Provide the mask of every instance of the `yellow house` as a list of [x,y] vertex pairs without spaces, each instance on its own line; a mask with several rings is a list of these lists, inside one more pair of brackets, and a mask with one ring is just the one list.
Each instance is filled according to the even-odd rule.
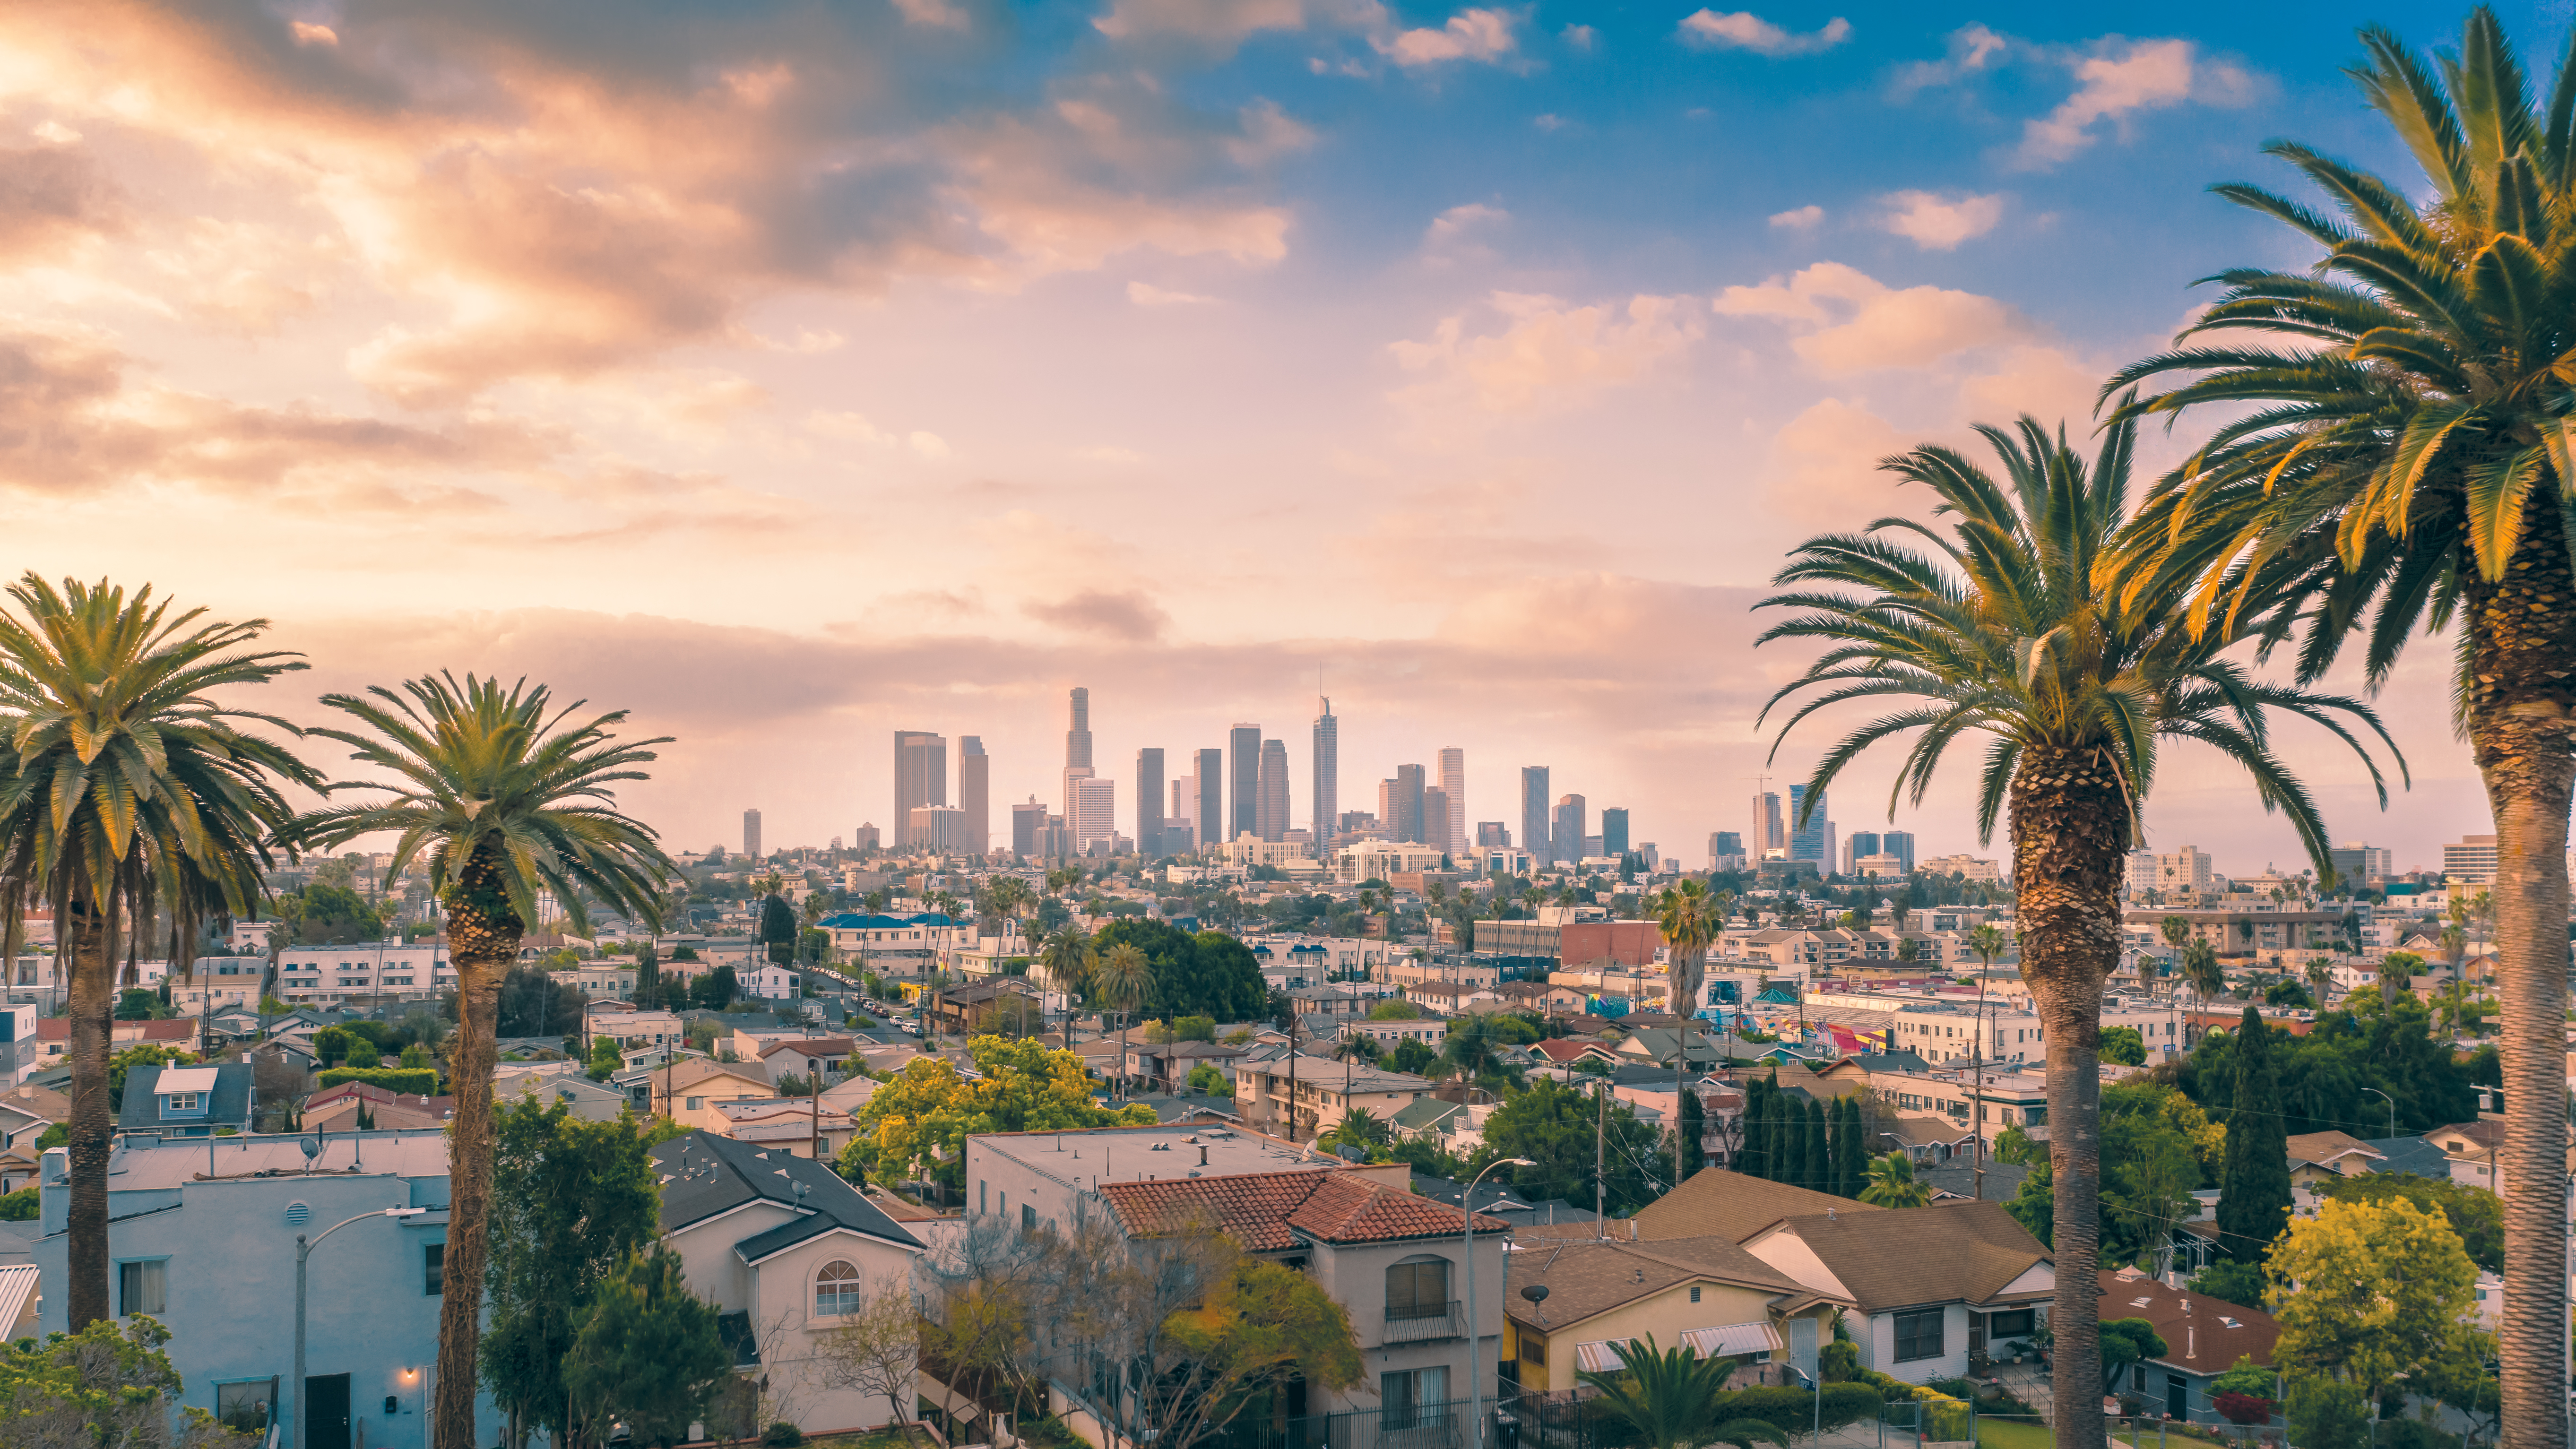
[[1613,1345],[1652,1337],[1657,1348],[1687,1347],[1702,1357],[1734,1357],[1751,1365],[1790,1361],[1793,1348],[1810,1357],[1816,1345],[1830,1340],[1833,1311],[1852,1305],[1802,1285],[1723,1237],[1647,1241],[1564,1237],[1530,1239],[1511,1255],[1508,1268],[1506,1364],[1515,1364],[1524,1392],[1571,1392],[1583,1370],[1616,1371],[1620,1365]]
[[731,1135],[732,1120],[722,1104],[743,1101],[775,1099],[776,1087],[752,1074],[758,1069],[700,1059],[684,1059],[665,1071],[655,1071],[649,1079],[653,1114],[673,1121],[681,1126],[705,1130],[720,1135]]

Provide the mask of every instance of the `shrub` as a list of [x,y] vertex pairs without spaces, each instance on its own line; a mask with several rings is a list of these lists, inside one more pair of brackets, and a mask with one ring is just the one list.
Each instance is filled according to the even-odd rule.
[[847,1018],[847,1025],[856,1029],[874,1029],[880,1025],[877,1021],[866,1016],[853,1014]]
[[2231,1422],[2242,1425],[2260,1425],[2269,1423],[2277,1408],[2272,1400],[2235,1392],[2221,1391],[2213,1399],[2214,1406],[2220,1414]]
[[427,1096],[436,1094],[439,1074],[433,1069],[336,1067],[320,1073],[318,1086],[325,1088],[352,1081],[378,1086],[395,1093]]
[[793,1423],[779,1421],[771,1423],[761,1436],[760,1443],[770,1449],[795,1449],[805,1443],[801,1429]]
[[0,1221],[28,1221],[36,1219],[40,1212],[38,1189],[32,1185],[0,1196]]

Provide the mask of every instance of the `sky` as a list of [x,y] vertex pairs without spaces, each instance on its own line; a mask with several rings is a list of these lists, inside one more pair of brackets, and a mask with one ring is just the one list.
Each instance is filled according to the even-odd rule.
[[[1697,866],[1765,773],[1783,795],[1836,733],[1826,716],[1774,746],[1759,711],[1803,661],[1792,646],[1756,647],[1766,582],[1801,538],[1924,507],[1876,462],[2026,412],[2089,436],[2100,378],[2186,326],[2217,269],[2311,261],[2291,235],[2206,194],[2222,179],[2290,184],[2261,142],[2286,136],[2418,183],[2343,74],[2363,18],[2437,46],[2462,18],[2448,6],[1437,4],[1376,0],[856,0],[852,3],[49,3],[0,7],[0,485],[9,571],[143,583],[225,618],[261,617],[313,666],[241,702],[319,724],[318,695],[445,669],[531,677],[674,741],[624,801],[680,847],[739,846],[740,811],[760,807],[773,847],[891,826],[891,732],[983,736],[1004,838],[1009,800],[1058,797],[1067,688],[1089,686],[1097,753],[1130,822],[1134,751],[1211,748],[1240,720],[1287,742],[1299,826],[1319,683],[1340,718],[1343,807],[1372,808],[1378,779],[1464,747],[1470,819],[1512,823],[1524,764]],[[2414,870],[2487,818],[2429,640],[2378,699],[2413,773],[2382,814],[2363,769],[2321,737],[2282,734],[2339,839],[2370,839]],[[2221,763],[2175,748],[2148,807],[2149,845],[2209,849],[2223,872],[2300,864],[2296,837]],[[1967,755],[1895,823],[1928,855],[1975,849]],[[1884,827],[1894,758],[1856,765],[1831,810],[1844,831]],[[2566,3],[2500,7],[2527,56],[2565,45]],[[2152,470],[2188,451],[2189,427],[2145,447]]]

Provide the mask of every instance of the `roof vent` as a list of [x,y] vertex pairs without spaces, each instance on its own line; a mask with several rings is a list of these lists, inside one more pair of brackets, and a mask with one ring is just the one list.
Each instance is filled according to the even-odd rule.
[[307,1203],[298,1200],[288,1203],[284,1214],[287,1225],[294,1228],[301,1228],[307,1226],[311,1219],[311,1209]]

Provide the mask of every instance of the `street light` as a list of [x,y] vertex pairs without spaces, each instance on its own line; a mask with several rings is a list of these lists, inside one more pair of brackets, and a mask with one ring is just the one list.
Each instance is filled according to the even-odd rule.
[[1467,1287],[1466,1304],[1468,1337],[1470,1346],[1468,1387],[1470,1414],[1475,1423],[1474,1449],[1484,1449],[1484,1420],[1476,1405],[1480,1392],[1479,1369],[1479,1326],[1476,1310],[1476,1272],[1473,1251],[1473,1223],[1472,1200],[1474,1189],[1493,1168],[1504,1165],[1525,1166],[1535,1165],[1531,1160],[1517,1157],[1496,1159],[1471,1180],[1462,1196],[1462,1239]]
[[2396,1104],[2388,1094],[2378,1089],[2364,1087],[2360,1089],[2370,1094],[2382,1096],[2389,1105],[2389,1136],[2393,1139],[2398,1136],[2397,1125]]
[[423,1214],[429,1210],[421,1207],[394,1207],[362,1214],[344,1220],[310,1238],[300,1232],[296,1239],[296,1300],[294,1358],[294,1407],[292,1423],[291,1449],[304,1449],[306,1364],[307,1261],[311,1248],[334,1232],[353,1223],[374,1218],[402,1219]]

